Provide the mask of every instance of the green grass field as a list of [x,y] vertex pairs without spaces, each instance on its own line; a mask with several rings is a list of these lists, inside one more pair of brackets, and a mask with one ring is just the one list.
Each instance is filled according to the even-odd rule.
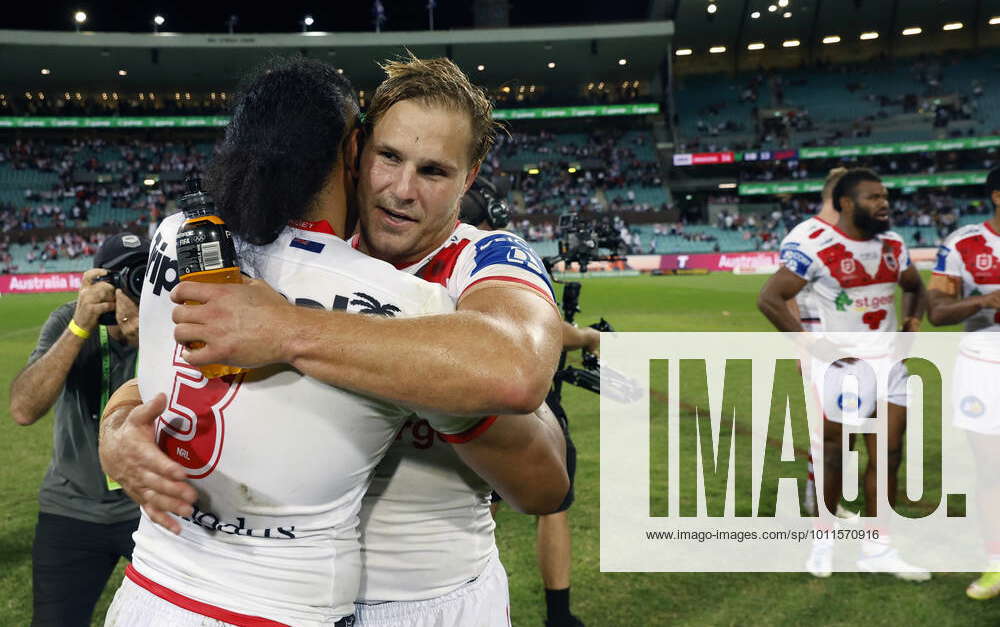
[[[937,574],[929,584],[911,584],[885,576],[838,574],[823,581],[804,574],[647,574],[601,573],[599,565],[599,421],[597,396],[575,388],[566,388],[565,402],[579,454],[575,505],[570,511],[574,545],[573,570],[573,610],[589,625],[633,626],[660,625],[1000,625],[1000,601],[974,602],[964,596],[971,574]],[[0,445],[2,452],[3,513],[0,517],[0,625],[29,625],[31,589],[30,549],[37,510],[37,491],[51,451],[51,421],[47,419],[29,428],[17,427],[9,418],[7,394],[11,377],[21,368],[48,313],[71,294],[0,297]],[[619,331],[765,331],[771,327],[755,309],[755,297],[765,277],[722,275],[585,280],[578,323],[589,323],[604,315]],[[500,508],[497,537],[510,580],[513,624],[536,627],[544,621],[544,604],[535,558],[534,519]],[[119,569],[101,601],[94,623],[98,625],[122,574]]]

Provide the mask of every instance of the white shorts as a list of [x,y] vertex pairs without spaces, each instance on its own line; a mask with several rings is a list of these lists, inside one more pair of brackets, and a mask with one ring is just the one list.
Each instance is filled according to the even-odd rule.
[[359,602],[355,604],[355,627],[451,627],[464,626],[487,627],[507,627],[511,625],[509,613],[509,595],[507,575],[498,557],[494,554],[480,576],[450,593],[433,599],[418,601]]
[[228,623],[193,612],[173,604],[141,587],[126,577],[117,591],[106,615],[104,627],[234,627],[232,623]]
[[813,359],[811,366],[811,379],[818,398],[822,400],[823,415],[830,421],[853,426],[861,426],[870,418],[875,416],[879,394],[878,381],[887,378],[888,386],[887,403],[903,406],[907,406],[907,392],[906,387],[908,372],[904,364],[897,362],[886,375],[885,371],[892,366],[891,360],[883,358],[856,362],[834,367]]
[[982,360],[960,353],[956,360],[954,375],[952,402],[952,417],[953,425],[964,430],[989,435],[1000,435],[1000,377],[1000,363]]
[[[186,608],[165,599],[126,576],[114,597],[105,618],[105,627],[238,627],[242,625],[253,625],[257,627],[288,627],[283,623],[255,616],[245,615],[200,603],[190,599],[185,599],[185,603],[191,603],[202,608],[197,611]],[[335,623],[322,623],[334,627],[353,624],[353,617],[346,617]]]

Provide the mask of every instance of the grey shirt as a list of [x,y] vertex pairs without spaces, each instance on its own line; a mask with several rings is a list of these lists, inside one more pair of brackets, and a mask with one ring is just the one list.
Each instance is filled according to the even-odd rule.
[[[97,523],[113,523],[138,518],[138,506],[120,490],[109,490],[98,456],[98,428],[102,410],[102,391],[108,383],[103,376],[102,355],[107,351],[110,376],[110,394],[134,375],[138,350],[110,338],[103,349],[96,328],[84,345],[71,367],[55,406],[55,423],[53,427],[53,454],[39,494],[40,511]],[[29,364],[43,356],[58,339],[66,328],[75,310],[75,301],[60,306],[52,313],[43,327],[36,347],[29,358]]]

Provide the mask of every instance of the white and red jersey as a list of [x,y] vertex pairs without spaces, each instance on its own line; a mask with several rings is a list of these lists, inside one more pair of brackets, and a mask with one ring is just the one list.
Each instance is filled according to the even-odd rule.
[[781,246],[781,261],[789,270],[809,283],[820,320],[819,331],[832,332],[896,331],[895,299],[896,286],[902,273],[910,267],[909,253],[901,237],[890,230],[867,240],[858,240],[848,237],[836,227],[821,223],[788,236]]
[[[494,539],[494,522],[490,512],[491,487],[461,461],[445,437],[440,435],[424,420],[415,419],[404,426],[378,468],[361,508],[363,573],[360,599],[367,601],[415,601],[443,596],[479,576],[497,550]],[[538,255],[518,236],[502,231],[485,231],[460,223],[447,241],[433,253],[403,270],[444,286],[456,302],[469,287],[487,280],[509,281],[524,284],[555,305],[551,282]],[[480,425],[488,429],[489,418]]]
[[[795,297],[796,304],[798,308],[800,321],[805,331],[812,331],[819,330],[820,319],[811,285],[807,284]],[[786,242],[795,242],[818,229],[831,227],[831,225],[817,216],[813,216],[803,221],[790,230],[781,243],[780,249],[784,249]]]
[[[968,225],[958,229],[948,236],[939,248],[934,273],[961,280],[960,298],[978,294],[988,294],[1000,289],[1000,236],[987,221],[980,224]],[[962,340],[962,350],[973,357],[995,360],[1000,356],[1000,336],[984,336],[977,334]],[[984,308],[964,321],[966,332],[985,331],[1000,332],[1000,310]]]
[[[181,535],[174,535],[142,515],[129,578],[169,600],[200,613],[216,607],[220,621],[234,612],[290,625],[327,625],[353,612],[361,572],[358,513],[373,470],[413,411],[399,406],[329,386],[286,366],[272,366],[210,381],[183,361],[173,337],[169,292],[177,280],[175,238],[184,215],[166,218],[155,235],[140,305],[141,318],[139,380],[143,399],[165,392],[169,404],[157,424],[157,444],[185,469],[199,496],[194,515],[182,520]],[[267,281],[296,305],[393,317],[445,313],[455,310],[444,288],[417,279],[352,249],[323,222],[286,229],[271,245],[242,249],[243,270]],[[478,419],[432,419],[437,430],[460,434]]]

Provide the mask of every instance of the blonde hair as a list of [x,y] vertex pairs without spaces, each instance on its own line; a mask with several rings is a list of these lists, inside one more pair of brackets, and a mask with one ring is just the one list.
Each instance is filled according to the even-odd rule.
[[367,137],[371,137],[373,129],[385,112],[398,102],[414,99],[464,112],[469,115],[472,133],[470,152],[470,162],[472,166],[480,164],[494,145],[496,132],[503,127],[492,118],[493,107],[484,90],[473,85],[457,65],[448,58],[419,59],[408,50],[408,56],[400,59],[383,61],[380,65],[387,77],[376,90],[364,118],[364,126]]

